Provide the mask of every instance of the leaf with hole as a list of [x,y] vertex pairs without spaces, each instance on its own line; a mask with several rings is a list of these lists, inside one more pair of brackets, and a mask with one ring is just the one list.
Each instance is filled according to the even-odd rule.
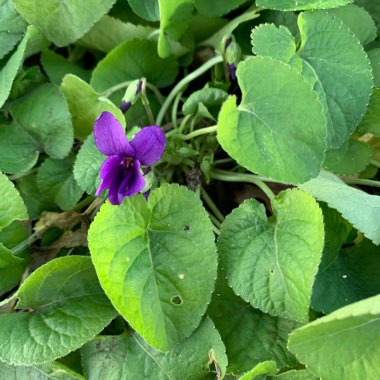
[[164,351],[169,350],[192,333],[199,324],[211,297],[216,276],[217,258],[211,223],[197,196],[191,191],[177,185],[164,185],[152,191],[147,202],[141,195],[125,198],[124,203],[116,207],[107,202],[100,210],[90,228],[88,240],[92,258],[101,284],[114,306],[129,323],[151,346]]

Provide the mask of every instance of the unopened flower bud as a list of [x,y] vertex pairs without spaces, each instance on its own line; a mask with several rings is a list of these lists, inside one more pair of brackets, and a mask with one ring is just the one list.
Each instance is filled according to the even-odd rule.
[[145,90],[146,78],[141,78],[143,79],[136,80],[131,82],[128,86],[124,95],[122,99],[122,103],[120,107],[121,111],[124,113],[133,105],[135,104],[137,100],[141,97]]

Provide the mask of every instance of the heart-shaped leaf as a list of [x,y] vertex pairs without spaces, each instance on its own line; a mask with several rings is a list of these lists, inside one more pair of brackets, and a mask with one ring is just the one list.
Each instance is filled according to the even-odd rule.
[[306,193],[292,188],[281,193],[272,201],[273,216],[267,219],[263,205],[252,199],[245,202],[228,216],[222,226],[218,246],[221,257],[221,262],[229,283],[237,294],[257,308],[266,313],[299,321],[307,321],[313,282],[317,272],[323,246],[324,234],[322,212],[315,200]]
[[186,188],[175,185],[164,185],[150,194],[148,202],[141,196],[126,198],[123,204],[116,207],[107,202],[101,209],[90,228],[89,235],[89,245],[92,258],[102,286],[114,306],[129,323],[150,345],[161,350],[169,350],[178,342],[191,334],[198,325],[210,300],[216,276],[217,257],[211,223],[197,196]]

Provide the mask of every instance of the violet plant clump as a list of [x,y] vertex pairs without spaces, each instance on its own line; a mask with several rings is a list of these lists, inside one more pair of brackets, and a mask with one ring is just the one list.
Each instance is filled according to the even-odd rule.
[[97,0],[76,1],[4,0],[0,2],[0,163],[0,380],[61,378],[83,380],[205,380],[290,379],[319,380],[378,380],[380,371],[380,70],[380,15],[379,0]]

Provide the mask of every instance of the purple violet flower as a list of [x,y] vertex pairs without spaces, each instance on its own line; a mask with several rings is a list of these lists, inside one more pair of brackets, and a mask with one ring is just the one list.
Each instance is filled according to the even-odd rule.
[[102,153],[108,156],[103,163],[100,172],[100,177],[102,182],[98,188],[95,195],[99,196],[104,189],[109,189],[109,199],[112,204],[117,205],[121,204],[125,196],[131,196],[141,191],[145,185],[145,180],[143,175],[140,170],[141,165],[149,166],[160,160],[165,148],[165,133],[157,126],[148,126],[141,129],[129,143],[126,137],[123,128],[117,119],[110,112],[103,112],[95,122],[94,131],[95,144]]

